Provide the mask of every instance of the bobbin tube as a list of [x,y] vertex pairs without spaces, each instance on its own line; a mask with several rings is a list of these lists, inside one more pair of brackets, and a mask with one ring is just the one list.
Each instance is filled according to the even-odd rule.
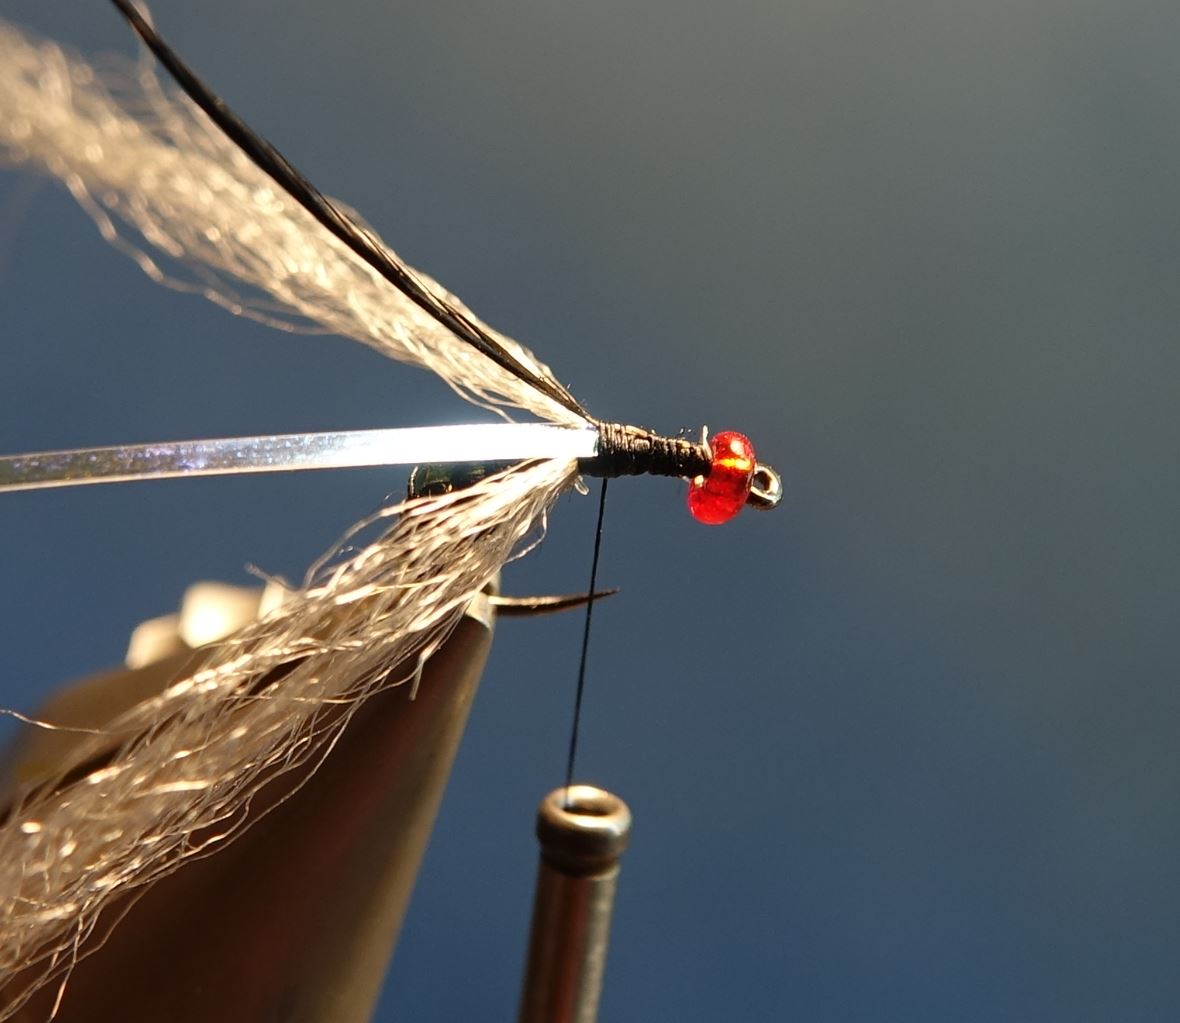
[[620,797],[591,785],[574,785],[550,791],[539,807],[536,828],[540,851],[527,963],[517,1023],[594,1023],[597,1015],[621,854],[628,844],[632,814]]

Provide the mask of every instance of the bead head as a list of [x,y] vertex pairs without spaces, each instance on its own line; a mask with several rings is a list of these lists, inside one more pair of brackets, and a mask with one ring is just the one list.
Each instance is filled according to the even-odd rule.
[[708,476],[696,476],[690,483],[688,494],[689,512],[701,523],[711,525],[722,524],[737,515],[749,496],[755,470],[757,464],[753,446],[748,437],[733,431],[724,431],[714,435],[710,442],[712,462]]

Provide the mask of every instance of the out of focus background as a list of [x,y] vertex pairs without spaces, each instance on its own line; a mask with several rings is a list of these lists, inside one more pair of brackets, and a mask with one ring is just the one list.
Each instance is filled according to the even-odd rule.
[[[713,531],[689,520],[678,484],[627,480],[612,488],[601,576],[623,591],[596,612],[580,775],[622,793],[636,814],[606,980],[603,1019],[1166,1020],[1180,1009],[1180,690],[1177,685],[1180,328],[1180,7],[1132,0],[965,5],[941,2],[457,3],[450,0],[154,0],[157,25],[217,90],[327,192],[353,204],[409,261],[443,280],[488,321],[533,347],[596,415],[660,428],[742,428],[787,479],[783,508]],[[0,448],[10,451],[185,437],[470,421],[478,417],[438,382],[338,338],[286,336],[153,284],[107,245],[59,186],[7,172],[0,176]],[[0,702],[27,711],[57,683],[118,661],[135,622],[171,610],[193,580],[247,581],[250,563],[293,579],[348,526],[404,485],[399,472],[170,482],[0,497]],[[533,807],[561,779],[581,621],[503,622],[383,1000],[380,1019],[509,1019],[515,1006],[535,861]],[[568,592],[586,584],[595,502],[572,495],[557,506],[548,540],[504,579],[511,593]],[[94,54],[135,48],[109,4],[0,0],[0,15]]]

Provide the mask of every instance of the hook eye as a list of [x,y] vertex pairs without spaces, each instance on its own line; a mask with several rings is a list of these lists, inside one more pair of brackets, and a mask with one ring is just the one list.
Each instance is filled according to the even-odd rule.
[[782,481],[780,475],[771,467],[757,462],[754,472],[749,493],[746,500],[747,505],[759,510],[769,510],[775,508],[780,502],[782,495]]

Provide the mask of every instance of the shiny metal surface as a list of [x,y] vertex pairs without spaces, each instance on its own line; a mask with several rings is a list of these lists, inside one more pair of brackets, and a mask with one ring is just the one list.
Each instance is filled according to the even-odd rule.
[[557,788],[543,800],[538,812],[536,829],[541,853],[535,892],[528,958],[518,1018],[519,1023],[592,1023],[597,1020],[620,857],[628,843],[631,824],[630,808],[617,796],[589,784]]
[[748,505],[758,510],[771,510],[777,507],[781,501],[783,490],[781,476],[775,469],[762,463],[757,463],[755,470],[750,492],[747,501]]

